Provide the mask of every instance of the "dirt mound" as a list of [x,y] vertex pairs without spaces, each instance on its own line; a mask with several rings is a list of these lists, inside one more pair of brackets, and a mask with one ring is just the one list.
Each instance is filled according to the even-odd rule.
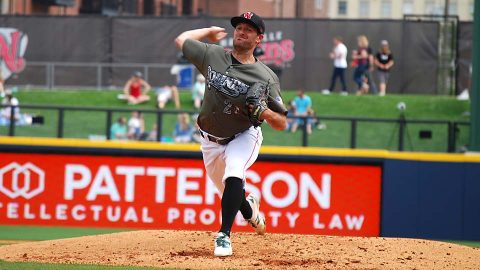
[[225,269],[229,268],[242,269],[480,269],[480,249],[440,242],[414,239],[381,238],[338,237],[311,235],[268,234],[261,236],[250,233],[235,233],[232,238],[234,256],[225,258],[217,258],[213,256],[213,233],[192,231],[169,231],[149,230],[46,241],[15,244],[0,247],[0,259],[8,261],[31,261],[51,263],[61,263],[171,267],[194,269]]

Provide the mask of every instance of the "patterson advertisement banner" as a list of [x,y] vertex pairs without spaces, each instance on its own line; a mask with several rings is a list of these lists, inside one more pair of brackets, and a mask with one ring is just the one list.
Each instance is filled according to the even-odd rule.
[[[2,153],[0,161],[0,223],[12,225],[47,225],[70,226],[199,230],[219,230],[221,218],[220,198],[214,185],[206,176],[202,160],[196,159],[93,156],[70,155]],[[266,215],[268,232],[362,236],[378,236],[380,228],[381,166],[272,162],[257,161],[247,172],[246,191],[261,194],[261,210]],[[253,231],[238,214],[234,230]]]

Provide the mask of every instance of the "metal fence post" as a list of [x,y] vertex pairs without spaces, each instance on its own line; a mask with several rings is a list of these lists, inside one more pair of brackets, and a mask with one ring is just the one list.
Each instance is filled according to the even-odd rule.
[[148,83],[149,77],[149,70],[148,66],[144,66],[144,78]]
[[353,119],[352,121],[351,119],[351,133],[350,144],[350,148],[355,149],[356,147],[356,134],[357,124],[357,120]]
[[398,149],[399,151],[403,151],[404,149],[404,131],[406,123],[405,118],[403,114],[404,113],[402,113],[399,118],[398,123],[399,121],[399,136]]
[[61,138],[63,137],[63,133],[64,117],[64,110],[63,108],[59,108],[58,111],[58,116],[57,133],[57,138]]
[[53,63],[51,66],[50,81],[49,91],[50,90],[52,90],[54,88],[55,84],[55,66]]
[[456,127],[456,123],[452,123],[450,120],[448,123],[448,139],[447,152],[455,152],[456,135],[455,134]]
[[161,141],[162,133],[162,118],[163,116],[162,111],[158,110],[157,113],[157,135],[156,139],[158,143],[159,142]]
[[97,90],[101,90],[102,82],[102,65],[98,65],[97,68]]
[[16,110],[17,106],[11,106],[10,109],[10,115],[9,132],[9,136],[14,136],[15,134],[15,108]]
[[307,122],[309,119],[309,117],[302,117],[303,119],[303,123],[302,132],[303,130],[302,139],[302,146],[306,147],[307,145],[308,147],[308,141],[307,126]]
[[111,110],[107,110],[107,114],[106,131],[106,136],[107,140],[111,140],[112,139],[111,136],[110,131],[112,124],[112,112]]
[[45,81],[45,88],[47,89],[51,89],[50,84],[50,82],[51,64],[47,64],[45,68],[45,76],[46,74]]

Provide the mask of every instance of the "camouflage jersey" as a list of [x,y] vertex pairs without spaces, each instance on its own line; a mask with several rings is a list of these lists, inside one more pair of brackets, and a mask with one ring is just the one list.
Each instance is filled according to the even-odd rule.
[[[217,45],[205,43],[191,39],[187,39],[184,43],[183,48],[183,54],[206,77],[206,86],[204,98],[200,113],[197,121],[200,128],[206,132],[218,137],[230,137],[249,129],[252,125],[248,116],[248,111],[245,105],[245,96],[250,86],[256,82],[268,83],[270,88],[269,98],[275,99],[283,105],[280,90],[279,79],[270,68],[258,60],[252,64],[244,64],[234,63],[232,53]],[[282,106],[284,111],[280,113],[286,113],[287,110]]]

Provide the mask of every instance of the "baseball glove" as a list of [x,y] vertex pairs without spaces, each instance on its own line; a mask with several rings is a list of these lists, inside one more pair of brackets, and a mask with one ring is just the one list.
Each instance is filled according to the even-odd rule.
[[246,95],[246,106],[249,113],[249,117],[250,121],[254,126],[258,126],[262,124],[264,120],[259,120],[261,115],[267,108],[267,102],[269,89],[268,85],[260,82],[256,82],[251,86],[249,88]]

